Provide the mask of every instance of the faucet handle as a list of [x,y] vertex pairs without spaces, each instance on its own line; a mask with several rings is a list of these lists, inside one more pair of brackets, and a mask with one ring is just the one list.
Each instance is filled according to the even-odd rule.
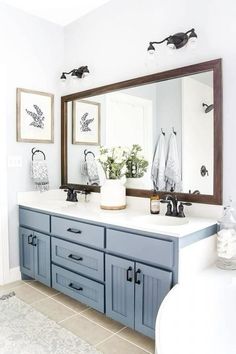
[[184,210],[184,206],[190,206],[193,204],[189,202],[180,202],[179,207],[178,213],[178,217],[185,217]]

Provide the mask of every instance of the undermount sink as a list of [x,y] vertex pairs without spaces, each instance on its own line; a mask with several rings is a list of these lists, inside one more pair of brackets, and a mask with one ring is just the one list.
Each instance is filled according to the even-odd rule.
[[155,215],[146,215],[142,216],[135,218],[135,222],[139,223],[140,224],[148,224],[160,226],[179,226],[184,225],[189,223],[189,220],[186,218],[171,217],[167,216]]

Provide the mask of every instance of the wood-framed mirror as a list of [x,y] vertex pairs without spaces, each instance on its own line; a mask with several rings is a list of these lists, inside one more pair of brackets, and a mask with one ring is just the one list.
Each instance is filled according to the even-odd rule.
[[[64,96],[61,99],[61,187],[72,186],[78,189],[86,188],[95,192],[100,192],[101,178],[91,179],[84,172],[86,157],[93,159],[98,153],[98,145],[114,146],[132,144],[139,144],[149,165],[144,177],[130,179],[127,184],[127,196],[148,197],[153,193],[153,182],[150,177],[150,173],[156,146],[161,132],[165,133],[167,155],[169,139],[172,134],[176,133],[176,141],[181,179],[181,186],[173,191],[180,200],[212,204],[222,204],[222,152],[223,148],[222,115],[222,63],[220,59],[196,64],[108,85]],[[168,189],[157,191],[161,196],[170,193]]]

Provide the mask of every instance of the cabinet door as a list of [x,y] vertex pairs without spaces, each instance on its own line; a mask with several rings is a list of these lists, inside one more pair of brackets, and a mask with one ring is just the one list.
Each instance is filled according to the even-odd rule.
[[34,257],[35,279],[44,284],[50,287],[51,285],[51,272],[50,251],[50,237],[46,235],[39,233],[35,232],[33,240],[34,256]]
[[33,231],[26,229],[21,227],[19,232],[20,240],[20,268],[22,273],[30,277],[34,278],[34,248],[32,245],[33,235]]
[[121,258],[109,255],[106,255],[106,315],[130,327],[134,328],[134,262],[129,261]]
[[136,262],[135,281],[135,329],[140,332],[146,335],[154,338],[155,334],[155,323],[157,315],[158,310],[164,298],[169,291],[171,287],[172,283],[172,272],[163,270],[156,268],[137,263]]

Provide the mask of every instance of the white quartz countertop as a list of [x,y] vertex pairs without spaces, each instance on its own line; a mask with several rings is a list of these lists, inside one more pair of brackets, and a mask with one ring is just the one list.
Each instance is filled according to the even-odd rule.
[[85,202],[83,199],[77,203],[67,202],[65,200],[67,195],[62,191],[51,191],[46,193],[32,192],[19,193],[18,198],[18,204],[23,207],[35,209],[42,212],[51,213],[70,218],[77,218],[89,222],[105,224],[109,226],[118,226],[141,231],[171,236],[180,238],[196,232],[216,224],[216,219],[199,217],[188,216],[182,220],[175,218],[177,223],[185,222],[185,224],[179,225],[163,225],[168,223],[175,224],[174,218],[161,215],[150,215],[149,210],[149,200],[142,201],[136,200],[141,198],[133,198],[128,201],[126,209],[119,211],[109,211],[101,209],[99,203],[99,195],[95,193],[89,196],[91,201]]

